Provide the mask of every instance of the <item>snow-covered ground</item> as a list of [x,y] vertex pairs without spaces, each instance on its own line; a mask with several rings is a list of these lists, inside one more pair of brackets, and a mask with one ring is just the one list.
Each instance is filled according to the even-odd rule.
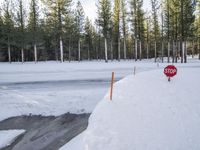
[[0,149],[4,147],[9,146],[16,138],[17,137],[25,132],[24,130],[8,130],[6,131],[0,131]]
[[[19,63],[0,63],[0,107],[1,105],[0,114],[0,120],[15,116],[34,114],[48,115],[60,115],[68,112],[75,113],[79,113],[92,112],[100,100],[102,99],[109,89],[110,84],[111,72],[115,71],[116,79],[119,80],[129,75],[133,75],[133,71],[135,66],[137,67],[136,71],[139,77],[140,72],[146,72],[145,74],[151,78],[156,77],[160,77],[163,70],[163,68],[168,64],[156,64],[151,60],[139,62],[132,61],[110,62],[107,65],[104,61],[84,62],[79,63],[77,62],[68,63],[68,62],[63,63],[53,62],[39,62],[37,65],[32,62],[23,64]],[[188,64],[176,64],[177,67],[185,73],[189,72],[184,70],[191,70],[189,71],[199,74],[195,71],[200,69],[199,60],[195,59],[191,60],[190,59]],[[83,143],[77,146],[79,147],[85,145],[91,146],[91,142],[82,142],[85,133],[77,138],[79,142],[75,139],[71,142],[65,148],[77,145],[76,143]],[[138,84],[133,83],[129,89],[132,94],[138,93],[131,90]],[[88,140],[93,133],[94,132],[86,132],[88,136]],[[158,73],[150,73],[149,70],[158,70]],[[149,82],[145,82],[142,86],[149,86]],[[160,85],[156,87],[162,91],[163,87],[159,87]],[[197,84],[198,80],[194,77],[191,77],[191,79],[195,79]],[[176,86],[173,90],[179,91]],[[144,87],[143,92],[148,93]],[[90,129],[92,124],[87,128]],[[181,85],[178,89],[182,89]],[[186,88],[190,91],[192,89]],[[94,137],[94,144],[96,139]],[[120,97],[123,98],[124,94]],[[147,94],[143,94],[144,97]],[[127,100],[127,106],[129,103]],[[132,82],[131,80],[127,82]],[[110,112],[106,110],[105,112]],[[94,113],[95,115],[96,109]]]
[[36,64],[32,62],[23,64],[19,63],[0,63],[0,103],[1,107],[0,112],[0,120],[15,116],[34,114],[51,115],[60,115],[68,112],[77,113],[92,112],[97,103],[102,99],[109,88],[110,80],[112,71],[116,72],[116,78],[120,79],[128,75],[133,73],[133,69],[136,64],[138,67],[138,71],[144,71],[153,69],[157,69],[157,65],[149,61],[145,61],[136,63],[132,61],[111,62],[107,64],[103,62],[80,62],[82,63],[74,62],[70,63],[46,62],[40,62]]
[[109,101],[109,95],[107,94],[103,100],[99,103],[93,112],[89,120],[89,124],[88,128],[84,133],[61,148],[61,150],[67,150],[71,149],[82,150],[131,150],[135,149],[140,150],[154,150],[158,149],[167,150],[196,150],[200,149],[200,145],[199,141],[200,137],[200,103],[199,99],[200,95],[199,89],[200,77],[200,63],[191,63],[186,65],[177,64],[178,72],[177,76],[173,78],[169,84],[166,77],[163,73],[163,68],[151,71],[139,73],[135,76],[131,75],[120,81],[114,85],[114,92],[113,101]]

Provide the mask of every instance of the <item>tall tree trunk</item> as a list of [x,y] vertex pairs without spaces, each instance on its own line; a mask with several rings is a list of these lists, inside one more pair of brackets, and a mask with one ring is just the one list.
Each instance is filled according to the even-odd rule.
[[10,44],[8,44],[8,58],[10,64],[11,62],[11,51]]
[[108,51],[107,38],[105,38],[105,61],[107,64],[108,60]]
[[180,44],[180,53],[181,59],[181,63],[183,63],[184,59],[184,43],[181,39]]
[[192,58],[194,58],[194,52],[195,46],[194,41],[192,41]]
[[185,50],[184,55],[184,63],[187,63],[187,40],[184,45],[185,49],[184,47]]
[[175,50],[175,63],[179,62],[178,61],[178,42],[176,40],[175,47],[176,45]]
[[63,41],[61,36],[60,39],[60,58],[61,64],[64,60],[63,59]]
[[149,43],[147,41],[147,59],[149,59]]
[[90,60],[90,44],[88,42],[88,60]]
[[80,39],[79,37],[78,44],[78,59],[79,63],[81,59],[81,54],[80,50],[81,44]]
[[37,47],[35,43],[34,45],[34,56],[35,62],[36,64],[38,60],[37,57]]
[[138,57],[137,58],[138,52],[137,39],[135,39],[135,61],[137,61]]
[[155,48],[155,55],[154,53],[155,57],[155,63],[157,60],[157,44],[155,40],[155,46],[154,44]]
[[126,38],[124,37],[123,45],[124,49],[124,58],[126,61],[127,57],[127,53],[126,42]]
[[174,50],[175,52],[175,45],[173,40],[172,45],[172,60],[173,64],[175,61],[174,56],[175,58]]
[[168,42],[168,61],[166,62],[170,63],[170,42]]
[[24,49],[22,47],[21,52],[21,58],[23,64],[24,62]]
[[181,63],[185,62],[184,61],[184,57],[185,53],[184,55],[185,51],[185,43],[183,41],[182,44],[181,43],[182,47],[181,55],[182,53],[181,59]]
[[98,61],[99,58],[98,47],[96,45],[96,58]]
[[200,59],[200,41],[198,39],[198,47],[199,57],[199,61]]
[[163,64],[164,60],[164,43],[162,39],[162,46],[161,44],[162,48],[161,53],[162,57],[161,55],[162,62]]
[[118,37],[118,61],[120,61],[121,57],[120,42],[120,37]]
[[68,56],[69,62],[71,62],[71,39],[69,39],[69,48],[68,46],[69,51]]
[[111,44],[110,42],[111,48],[111,59],[113,62],[113,41],[111,39]]
[[142,59],[142,44],[140,40],[140,52],[139,50],[140,54],[139,53],[140,56],[140,62]]
[[183,0],[180,0],[181,6],[181,52],[182,54],[181,63],[185,62],[184,61],[184,57],[185,53],[184,55],[185,51],[185,44],[184,39],[185,41],[184,36],[184,7]]

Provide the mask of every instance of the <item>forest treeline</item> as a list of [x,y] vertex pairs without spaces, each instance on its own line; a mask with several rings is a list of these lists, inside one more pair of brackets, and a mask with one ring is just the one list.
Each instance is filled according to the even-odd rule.
[[107,62],[110,60],[133,59],[138,60],[153,58],[157,61],[163,61],[164,56],[168,58],[167,61],[177,62],[179,60],[186,63],[188,54],[193,56],[198,54],[200,59],[200,0],[151,0],[151,9],[145,11],[143,6],[146,1],[140,0],[99,0],[96,2],[97,12],[97,18],[93,22],[85,15],[83,7],[80,1],[66,0],[28,0],[5,0],[1,3],[0,16],[0,61],[12,62],[13,61],[19,61],[23,63],[26,61],[40,61],[55,60],[63,62],[66,61],[96,60],[103,59]]

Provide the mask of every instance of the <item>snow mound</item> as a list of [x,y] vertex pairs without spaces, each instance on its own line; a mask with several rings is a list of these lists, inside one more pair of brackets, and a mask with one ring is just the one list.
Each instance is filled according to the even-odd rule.
[[89,126],[85,133],[84,142],[85,150],[196,150],[200,149],[200,97],[199,87],[200,79],[200,68],[178,68],[178,75],[172,79],[173,80],[169,83],[166,77],[163,73],[163,70],[159,70],[140,73],[135,76],[129,76],[114,85],[114,90],[113,101],[109,101],[109,95],[106,95],[104,99],[101,101],[92,114],[89,120]]
[[25,132],[25,130],[7,130],[5,131],[0,131],[0,149],[2,148],[10,145],[14,142],[17,137]]

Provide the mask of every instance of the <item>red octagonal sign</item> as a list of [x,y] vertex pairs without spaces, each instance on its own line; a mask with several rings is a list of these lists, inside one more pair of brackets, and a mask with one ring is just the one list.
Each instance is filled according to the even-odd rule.
[[172,77],[176,75],[177,73],[177,68],[175,67],[176,66],[171,65],[167,66],[164,70],[164,74],[168,77]]

